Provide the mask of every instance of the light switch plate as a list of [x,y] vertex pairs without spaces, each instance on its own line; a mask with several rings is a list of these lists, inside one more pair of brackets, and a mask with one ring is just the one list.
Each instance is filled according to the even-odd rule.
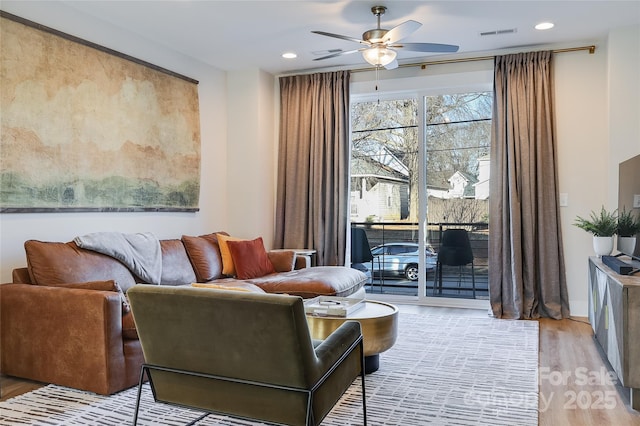
[[640,208],[640,194],[634,194],[633,204],[633,208]]
[[559,193],[559,203],[560,207],[567,207],[569,202],[569,198],[568,193]]

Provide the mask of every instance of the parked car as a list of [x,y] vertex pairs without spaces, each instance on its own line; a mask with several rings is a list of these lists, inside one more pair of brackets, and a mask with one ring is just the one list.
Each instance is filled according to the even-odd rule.
[[[402,277],[412,281],[417,281],[419,276],[418,267],[419,246],[417,243],[405,242],[393,242],[374,247],[371,251],[374,258],[373,263],[373,269],[372,273],[373,277],[380,277],[380,275],[388,277]],[[427,246],[426,251],[426,267],[428,271],[436,269],[437,255],[431,246]],[[371,268],[371,263],[368,263],[366,267]]]

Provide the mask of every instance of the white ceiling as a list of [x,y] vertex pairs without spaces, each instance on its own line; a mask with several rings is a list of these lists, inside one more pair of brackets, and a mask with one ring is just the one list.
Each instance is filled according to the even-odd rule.
[[[370,10],[373,5],[385,5],[388,9],[382,20],[382,27],[388,29],[410,19],[423,23],[421,28],[403,41],[454,44],[461,46],[458,54],[445,56],[440,54],[437,58],[471,56],[500,49],[529,48],[533,46],[569,46],[576,43],[603,41],[610,29],[640,24],[640,0],[614,1],[405,1],[378,0],[254,1],[192,1],[188,0],[163,1],[60,1],[62,9],[72,8],[83,14],[87,14],[223,70],[235,70],[259,68],[275,74],[326,67],[350,66],[355,68],[367,65],[358,53],[321,61],[312,61],[330,49],[352,50],[359,47],[357,43],[311,34],[313,29],[360,38],[363,32],[376,27],[376,20]],[[30,19],[39,2],[4,0],[1,9]],[[402,51],[398,56],[398,62],[414,62],[419,58],[433,58],[437,55]],[[542,21],[553,21],[556,27],[547,31],[536,31],[533,26]],[[481,32],[517,28],[514,34],[479,36]],[[286,61],[280,55],[287,51],[297,52],[298,58]],[[72,31],[75,23],[68,21],[60,31]]]

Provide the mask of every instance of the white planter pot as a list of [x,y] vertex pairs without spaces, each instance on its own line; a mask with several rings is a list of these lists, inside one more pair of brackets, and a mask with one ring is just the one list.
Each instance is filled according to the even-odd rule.
[[614,245],[614,240],[613,236],[607,237],[601,237],[593,236],[593,247],[595,252],[598,257],[611,255]]
[[623,237],[619,236],[617,243],[617,250],[627,255],[633,255],[636,245],[636,237]]

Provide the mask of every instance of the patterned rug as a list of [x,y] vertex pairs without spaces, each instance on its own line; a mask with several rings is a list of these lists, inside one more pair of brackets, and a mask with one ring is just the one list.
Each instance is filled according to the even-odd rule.
[[[400,313],[398,340],[395,346],[380,356],[380,370],[366,376],[368,424],[373,425],[506,425],[537,426],[538,419],[538,322],[503,320],[482,317],[456,316],[449,314],[420,314]],[[113,425],[130,424],[134,411],[137,386],[108,397],[53,385],[50,385],[0,403],[0,425]],[[204,413],[154,402],[148,385],[144,386],[138,425],[185,425],[202,417]],[[321,424],[329,426],[362,425],[360,381],[356,381]],[[194,423],[198,425],[254,425],[261,424],[210,415]]]

